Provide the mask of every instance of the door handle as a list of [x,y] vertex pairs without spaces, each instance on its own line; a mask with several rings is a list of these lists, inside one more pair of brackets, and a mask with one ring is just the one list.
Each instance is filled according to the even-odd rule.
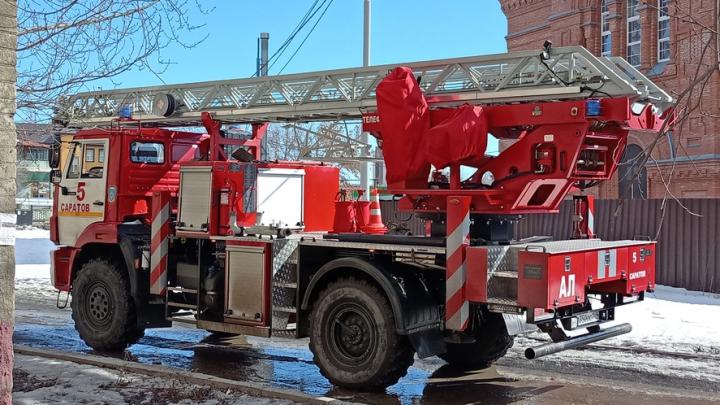
[[103,206],[104,204],[105,203],[99,200],[97,200],[93,202],[93,204],[99,206]]

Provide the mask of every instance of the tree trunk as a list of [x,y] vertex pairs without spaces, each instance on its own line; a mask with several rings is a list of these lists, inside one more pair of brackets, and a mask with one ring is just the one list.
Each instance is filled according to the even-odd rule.
[[[12,340],[14,308],[14,283],[15,267],[14,244],[15,201],[16,187],[15,181],[16,171],[16,134],[14,121],[16,90],[16,20],[17,6],[15,1],[1,1],[0,6],[0,222],[7,227],[0,236],[0,405],[11,404],[13,356]],[[12,233],[12,238],[2,237],[8,232]]]

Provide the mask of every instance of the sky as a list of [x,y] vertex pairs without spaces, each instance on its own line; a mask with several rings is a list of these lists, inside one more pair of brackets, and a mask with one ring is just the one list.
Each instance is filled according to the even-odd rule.
[[[273,55],[313,4],[313,0],[200,0],[201,5],[210,11],[206,14],[192,9],[191,20],[197,24],[205,24],[198,31],[198,38],[207,35],[206,40],[190,50],[179,46],[170,46],[162,51],[162,59],[172,62],[159,76],[146,69],[130,71],[112,79],[93,83],[85,90],[137,87],[249,77],[255,73],[257,60],[257,40],[261,31],[270,33],[269,54]],[[491,54],[506,52],[507,23],[497,0],[447,0],[443,1],[419,0],[373,0],[371,11],[371,64],[376,65]],[[282,73],[295,73],[363,66],[363,0],[333,0],[326,13],[303,45]],[[298,35],[284,54],[269,71],[270,75],[278,74],[314,23],[314,19]],[[488,145],[488,154],[496,154],[498,149],[497,139],[491,138]],[[462,170],[464,177],[473,171]]]
[[[192,21],[206,24],[198,33],[208,35],[204,42],[191,49],[172,46],[163,50],[162,57],[173,62],[159,78],[147,70],[127,72],[110,82],[93,84],[105,88],[147,86],[152,85],[214,80],[248,77],[256,71],[257,39],[260,32],[268,32],[270,36],[270,55],[277,49],[311,6],[312,0],[204,0],[200,3],[206,8],[214,8],[206,15],[192,9]],[[505,35],[507,31],[506,21],[497,0],[450,0],[442,1],[372,0],[371,64],[386,64],[506,52]],[[334,0],[312,34],[282,73],[291,73],[362,66],[363,0]],[[295,39],[289,49],[271,70],[269,74],[276,74],[302,40],[312,24],[312,21]]]

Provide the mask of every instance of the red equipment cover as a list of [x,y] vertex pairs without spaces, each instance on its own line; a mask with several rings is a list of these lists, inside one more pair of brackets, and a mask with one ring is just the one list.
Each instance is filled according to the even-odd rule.
[[468,105],[464,105],[455,109],[451,115],[440,123],[430,128],[424,135],[424,152],[431,164],[438,169],[453,165],[463,165],[478,167],[485,159],[485,154],[487,143],[488,123],[482,107]]
[[430,168],[430,164],[423,152],[422,141],[423,134],[430,128],[429,108],[418,83],[413,74],[412,70],[406,67],[398,67],[393,70],[381,81],[376,90],[376,97],[381,127],[382,145],[386,166],[386,180],[389,188],[426,188]]

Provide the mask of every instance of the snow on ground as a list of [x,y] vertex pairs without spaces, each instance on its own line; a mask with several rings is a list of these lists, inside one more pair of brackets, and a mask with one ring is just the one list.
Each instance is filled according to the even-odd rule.
[[281,401],[249,396],[230,391],[224,392],[207,387],[158,378],[89,366],[63,361],[23,355],[15,355],[13,404],[19,405],[30,404],[77,404],[81,403],[92,404],[201,404],[206,405],[219,404],[292,404],[288,401]]
[[720,363],[720,327],[716,322],[720,317],[720,294],[714,294],[693,292],[678,288],[659,286],[654,298],[651,293],[644,302],[621,307],[616,310],[616,320],[632,323],[633,329],[631,333],[606,341],[610,344],[629,346],[642,346],[677,353],[688,353],[707,354],[718,358]]

